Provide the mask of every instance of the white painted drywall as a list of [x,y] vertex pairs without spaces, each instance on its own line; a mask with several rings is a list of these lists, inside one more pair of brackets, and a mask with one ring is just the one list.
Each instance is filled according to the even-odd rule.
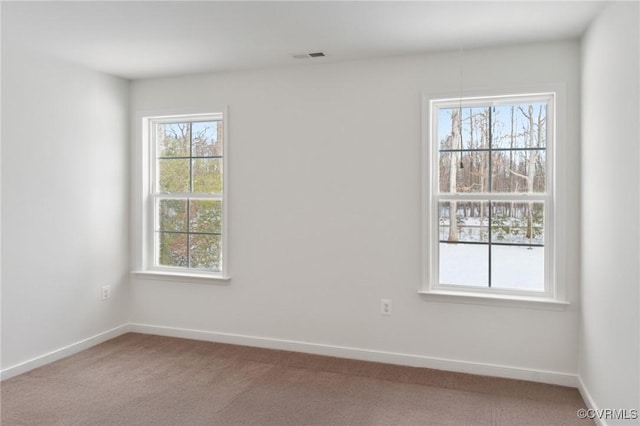
[[[460,57],[457,52],[335,64],[137,81],[132,83],[132,112],[181,108],[193,111],[216,112],[228,105],[228,132],[230,144],[230,265],[232,280],[226,285],[185,284],[132,278],[130,319],[135,323],[299,341],[563,373],[576,374],[578,345],[578,215],[572,213],[562,229],[567,235],[566,252],[559,254],[571,305],[563,312],[426,301],[418,294],[421,272],[421,93],[458,93]],[[463,90],[523,88],[545,83],[566,83],[567,103],[562,144],[569,159],[566,168],[558,171],[568,191],[560,199],[567,211],[576,212],[579,206],[578,156],[580,51],[578,42],[560,42],[464,52]],[[380,298],[393,299],[393,316],[383,316],[379,313]]]
[[[25,51],[3,33],[2,49],[2,369],[6,369],[126,323],[128,307],[128,180],[128,82],[123,80]],[[100,299],[100,287],[111,284],[112,298],[104,303]]]
[[[579,374],[598,408],[607,409],[640,409],[640,327],[639,282],[640,236],[638,222],[640,216],[639,203],[639,122],[640,118],[639,99],[640,59],[639,6],[637,2],[617,2],[608,6],[590,28],[583,39],[582,122],[582,230],[581,251],[582,259],[581,276],[582,324]],[[625,424],[638,424],[636,419]],[[610,419],[609,424],[619,423]]]

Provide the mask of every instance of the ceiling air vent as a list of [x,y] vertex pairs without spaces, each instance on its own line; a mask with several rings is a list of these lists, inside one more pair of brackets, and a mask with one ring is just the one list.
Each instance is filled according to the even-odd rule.
[[296,59],[306,59],[322,57],[327,56],[322,52],[313,52],[309,53],[293,54],[292,57]]

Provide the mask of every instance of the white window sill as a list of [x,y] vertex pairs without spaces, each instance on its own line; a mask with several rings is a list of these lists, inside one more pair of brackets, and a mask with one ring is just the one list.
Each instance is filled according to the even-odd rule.
[[132,271],[131,274],[135,277],[144,279],[178,282],[195,283],[202,284],[227,284],[231,277],[227,276],[206,274],[160,271]]
[[422,290],[417,292],[422,295],[427,300],[431,301],[452,303],[475,304],[494,306],[499,306],[534,309],[559,311],[564,310],[569,306],[569,302],[548,298],[543,298],[497,294],[483,294],[470,292],[438,290]]

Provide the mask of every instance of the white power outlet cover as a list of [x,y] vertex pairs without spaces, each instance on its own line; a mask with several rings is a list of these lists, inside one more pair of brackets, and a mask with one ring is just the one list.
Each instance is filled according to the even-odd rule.
[[390,299],[381,299],[381,304],[380,308],[382,316],[383,315],[391,315],[392,313],[392,300]]
[[110,298],[111,290],[111,289],[110,285],[106,285],[101,287],[101,300],[106,300]]

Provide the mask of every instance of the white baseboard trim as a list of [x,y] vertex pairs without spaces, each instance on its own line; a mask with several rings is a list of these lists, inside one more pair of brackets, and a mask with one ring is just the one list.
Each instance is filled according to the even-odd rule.
[[40,356],[4,369],[0,371],[0,380],[4,380],[16,376],[74,354],[129,332],[129,324],[125,324],[90,337]]
[[423,356],[330,345],[280,339],[225,333],[132,323],[129,327],[130,332],[215,342],[307,353],[352,359],[442,370],[488,376],[522,380],[572,387],[578,387],[577,376],[573,374],[520,368],[489,364],[429,357]]
[[[580,375],[577,376],[578,390],[586,404],[588,409],[593,410],[599,410],[593,399],[582,379]],[[607,422],[605,420],[601,419],[597,416],[593,419],[597,426],[607,426]]]
[[[312,343],[299,341],[217,332],[133,323],[120,326],[16,365],[0,370],[0,380],[4,380],[18,375],[74,354],[129,332],[214,342],[307,353],[344,358],[457,372],[538,382],[578,388],[589,408],[597,409],[581,379],[575,375],[564,373],[520,368],[490,364],[430,357],[349,347]],[[595,419],[599,426],[607,426],[605,422]]]

